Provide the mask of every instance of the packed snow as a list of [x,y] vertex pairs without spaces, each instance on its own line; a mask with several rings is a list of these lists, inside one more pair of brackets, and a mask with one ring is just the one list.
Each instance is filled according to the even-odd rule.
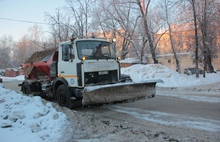
[[[0,84],[0,133],[1,141],[5,142],[18,141],[26,141],[39,142],[44,141],[46,142],[60,140],[65,141],[62,135],[68,129],[69,132],[75,129],[71,130],[66,114],[59,112],[53,107],[51,103],[43,103],[42,99],[36,96],[32,97],[25,96],[12,90],[6,89],[4,88],[3,84]],[[130,75],[134,82],[145,82],[148,80],[155,80],[161,79],[164,83],[158,83],[157,86],[168,87],[178,87],[196,85],[208,84],[220,82],[220,73],[207,74],[206,78],[201,77],[197,79],[195,75],[189,76],[175,72],[165,66],[157,64],[141,65],[137,64],[126,68],[122,68],[121,71],[124,74]],[[18,80],[23,80],[25,76],[20,76],[15,78],[3,77],[3,82]]]

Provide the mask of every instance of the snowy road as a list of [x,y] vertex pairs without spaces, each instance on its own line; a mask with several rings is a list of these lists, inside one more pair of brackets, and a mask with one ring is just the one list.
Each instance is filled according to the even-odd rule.
[[[74,140],[79,141],[152,141],[220,141],[220,135],[219,137],[220,129],[220,97],[219,92],[193,92],[181,90],[168,90],[158,89],[157,94],[155,98],[151,99],[143,100],[131,103],[112,105],[107,105],[100,107],[85,108],[74,110],[70,110],[66,108],[62,108],[55,104],[54,107],[59,111],[61,111],[67,114],[68,118],[73,124],[73,126],[76,130],[72,136]],[[12,89],[18,91],[17,82],[5,82],[4,84],[6,88]]]
[[[173,114],[187,115],[192,116],[208,118],[215,120],[220,120],[220,92],[207,93],[207,92],[203,93],[199,92],[190,92],[171,90],[166,90],[158,88],[157,89],[157,93],[155,98],[137,101],[138,102],[128,103],[117,105],[121,108],[125,108],[125,106],[128,110],[131,108],[136,108],[137,112],[137,109],[144,110],[159,112],[163,112]],[[14,91],[20,92],[20,88],[17,84],[19,83],[19,81],[15,81],[13,82],[4,82],[5,87],[9,89],[16,90]]]
[[210,131],[216,132],[220,132],[220,107],[219,103],[204,102],[188,100],[187,99],[185,100],[181,98],[177,98],[157,95],[155,99],[139,101],[140,102],[136,102],[129,104],[122,104],[118,106],[113,106],[108,108],[131,115],[134,117],[141,119],[166,125],[170,126],[174,126],[187,127]]
[[157,91],[157,94],[155,98],[151,99],[142,100],[137,102],[135,102],[128,104],[120,104],[121,107],[125,107],[134,108],[138,109],[143,110],[158,112],[163,112],[169,114],[189,115],[190,116],[200,117],[207,118],[215,120],[220,120],[220,95],[219,97],[215,96],[214,97],[210,95],[204,96],[200,96],[196,94],[186,95],[182,95],[180,91],[180,93],[176,92]]

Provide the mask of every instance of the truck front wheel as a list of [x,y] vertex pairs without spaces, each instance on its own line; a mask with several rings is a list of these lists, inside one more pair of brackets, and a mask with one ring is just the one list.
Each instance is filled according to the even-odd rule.
[[57,90],[57,98],[58,104],[62,107],[69,107],[70,98],[68,92],[67,93],[66,89],[64,85],[60,85]]

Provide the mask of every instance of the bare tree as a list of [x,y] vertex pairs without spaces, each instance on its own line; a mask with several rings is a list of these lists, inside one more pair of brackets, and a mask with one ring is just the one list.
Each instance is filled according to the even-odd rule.
[[[139,17],[137,17],[134,13],[134,9],[131,7],[135,5],[133,4],[131,0],[127,1],[126,2],[122,0],[105,1],[101,0],[103,1],[99,1],[98,5],[100,8],[95,10],[95,14],[98,16],[92,21],[99,21],[94,23],[96,23],[96,25],[99,25],[101,31],[103,31],[103,34],[105,38],[109,38],[107,36],[107,32],[110,33],[107,31],[112,31],[112,34],[110,38],[117,38],[117,46],[121,51],[120,53],[121,59],[125,59],[126,56],[133,51],[135,51],[138,58],[139,56],[140,58],[139,49],[135,41],[137,38],[136,31]],[[133,47],[135,50],[130,49]]]
[[8,36],[4,35],[4,36],[0,38],[0,63],[1,61],[0,68],[4,69],[3,68],[11,67],[15,67],[16,66],[12,63],[12,59],[11,56],[12,58],[11,50],[14,48],[12,48],[14,43],[13,42],[12,36]]
[[212,52],[213,46],[212,48],[213,35],[214,31],[213,26],[217,26],[215,22],[214,23],[216,11],[213,10],[220,10],[218,9],[220,8],[216,9],[215,6],[220,4],[214,0],[210,1],[205,0],[199,3],[198,4],[199,8],[198,9],[200,13],[200,14],[197,18],[199,22],[200,27],[202,35],[203,52],[204,60],[204,70],[203,77],[205,77],[205,71],[207,71],[211,73],[214,72],[214,69],[212,65]]
[[44,35],[43,28],[41,26],[35,25],[34,26],[29,28],[28,31],[28,35],[27,35],[29,40],[34,43],[35,48],[39,48],[37,49],[40,50],[47,48],[44,46],[46,45],[46,41]]
[[[141,16],[136,17],[136,15],[132,14],[135,11],[131,8],[135,5],[130,1],[127,1],[126,3],[123,1],[114,1],[114,3],[112,3],[113,7],[114,13],[112,13],[112,17],[113,17],[116,22],[117,20],[117,22],[120,27],[119,29],[115,29],[116,33],[122,38],[121,45],[121,58],[124,59],[125,59],[126,55],[131,51],[135,51],[137,56],[140,58],[140,62],[142,63],[142,53],[140,49],[139,51],[138,45],[134,42],[139,39],[137,39],[138,35],[136,34],[138,21],[140,17]],[[133,48],[136,50],[131,50],[131,45],[133,45]]]
[[169,36],[170,43],[174,56],[176,63],[176,71],[179,72],[180,72],[180,65],[178,57],[175,49],[175,45],[174,42],[175,42],[173,38],[173,34],[172,30],[173,30],[171,26],[171,13],[175,12],[171,10],[174,6],[176,3],[174,5],[171,1],[167,0],[164,0],[164,5],[165,13],[166,17],[165,15],[165,20],[168,26]]
[[200,51],[202,51],[203,61],[203,66],[204,70],[203,73],[203,77],[205,77],[205,73],[206,71],[211,73],[215,71],[214,70],[212,63],[212,60],[214,53],[215,55],[216,47],[218,47],[216,40],[217,41],[218,40],[217,37],[218,31],[219,33],[219,29],[218,27],[220,26],[219,22],[220,18],[219,19],[220,11],[220,7],[219,9],[220,3],[218,0],[206,0],[202,1],[188,0],[192,6],[193,9],[191,10],[194,10],[194,23],[196,22],[197,27],[194,29],[197,29],[197,40],[199,48],[197,49]]
[[55,46],[57,46],[59,42],[65,41],[69,39],[72,29],[71,28],[71,23],[69,15],[64,16],[60,11],[62,10],[58,9],[57,8],[55,15],[55,16],[50,15],[49,13],[45,13],[45,15],[47,19],[51,25],[51,32],[50,32],[52,35],[54,43],[55,41]]
[[[163,23],[161,24],[159,20],[155,18],[154,19],[154,21],[151,21],[152,17],[156,17],[153,13],[154,12],[150,12],[149,11],[148,16],[152,16],[150,17],[145,17],[148,27],[147,25],[148,30],[147,31],[146,28],[146,24],[143,23],[143,15],[141,15],[139,11],[142,10],[144,15],[145,13],[146,8],[142,9],[143,7],[139,2],[140,6],[140,8],[138,4],[137,6],[137,1],[131,0],[127,1],[119,0],[108,1],[103,0],[98,3],[100,8],[96,10],[95,15],[96,15],[94,19],[95,22],[93,24],[99,25],[101,31],[110,31],[109,30],[113,31],[113,39],[116,35],[120,36],[120,43],[118,39],[117,41],[117,45],[120,46],[121,54],[121,58],[123,59],[130,53],[136,53],[136,56],[140,59],[140,63],[143,63],[143,59],[145,58],[147,52],[148,42],[150,46],[151,45],[150,51],[153,55],[155,60],[156,60],[156,56],[155,51],[158,42],[160,38],[155,38],[154,40],[154,33],[155,33],[165,24]],[[149,9],[150,0],[147,7],[148,11]],[[104,32],[103,33],[104,37],[106,37],[106,33]],[[131,50],[131,47],[133,47],[133,50]],[[155,46],[154,44],[155,41]]]
[[90,27],[90,19],[92,15],[93,11],[93,6],[95,2],[94,0],[67,0],[67,4],[68,4],[67,10],[70,15],[70,18],[73,20],[72,27],[76,34],[82,37],[86,36],[87,38]]
[[[153,58],[154,63],[158,63],[157,59],[156,58],[156,54],[154,46],[152,34],[151,35],[150,30],[149,26],[150,27],[147,19],[148,17],[149,8],[151,1],[152,0],[148,0],[147,2],[147,6],[145,7],[144,8],[145,3],[143,0],[142,6],[140,0],[136,0],[136,4],[138,5],[140,13],[141,13],[142,21],[143,19],[144,33],[144,38],[146,34],[147,39],[146,38],[145,41],[142,43],[146,43],[146,40],[147,40],[148,40],[151,54],[152,56],[152,60]],[[145,45],[146,44],[142,45],[145,46]]]
[[191,2],[193,13],[193,18],[194,24],[195,38],[195,47],[196,45],[195,49],[196,47],[195,52],[195,63],[196,73],[196,77],[199,78],[198,65],[199,61],[198,63],[199,58],[198,54],[199,46],[199,42],[198,31],[197,27],[198,29],[197,24],[197,17],[196,10],[195,6],[196,8],[195,4],[195,0],[189,0],[190,4]]
[[13,59],[16,65],[17,66],[18,66],[25,62],[30,56],[32,54],[36,51],[40,50],[39,49],[33,42],[31,42],[27,35],[24,35],[20,40],[20,41],[15,44],[15,47],[13,51],[14,52],[13,55]]

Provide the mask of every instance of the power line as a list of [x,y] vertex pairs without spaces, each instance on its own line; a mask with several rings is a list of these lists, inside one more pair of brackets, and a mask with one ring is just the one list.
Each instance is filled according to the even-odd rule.
[[31,23],[40,24],[47,25],[51,25],[51,24],[40,22],[31,21],[25,20],[14,19],[4,18],[0,17],[1,20],[14,21],[18,22]]

